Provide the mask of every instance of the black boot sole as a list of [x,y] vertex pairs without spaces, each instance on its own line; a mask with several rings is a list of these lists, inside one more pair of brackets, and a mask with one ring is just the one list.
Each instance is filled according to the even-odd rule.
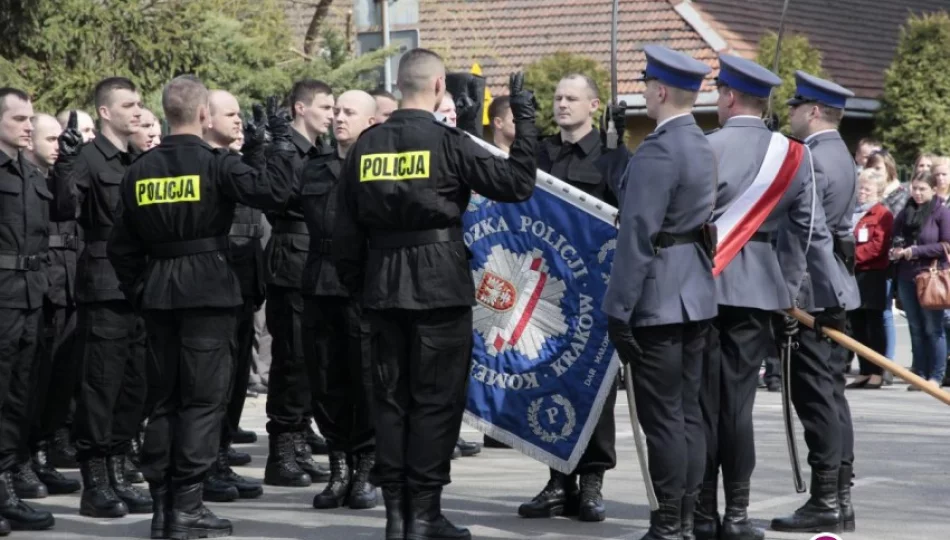
[[471,534],[446,536],[446,535],[423,534],[411,533],[407,533],[405,537],[406,540],[471,540]]
[[61,495],[70,494],[78,492],[82,489],[81,483],[77,482],[74,484],[57,486],[53,484],[46,484],[50,495]]
[[81,504],[80,509],[80,515],[88,517],[99,518],[119,518],[124,517],[129,514],[128,508],[117,507],[113,507],[107,511],[90,507],[90,506]]
[[251,463],[252,458],[249,454],[242,453],[238,454],[228,454],[228,464],[233,467],[244,466]]
[[562,516],[576,515],[578,513],[570,513],[566,505],[560,504],[541,509],[522,510],[520,507],[518,511],[519,516],[528,519],[539,519],[552,518]]
[[579,521],[588,522],[600,522],[606,520],[606,509],[581,508],[578,514]]
[[335,499],[325,498],[318,501],[316,496],[312,503],[312,508],[320,510],[324,510],[340,508],[346,506],[346,497],[344,496]]
[[198,528],[178,529],[170,529],[167,538],[174,540],[183,540],[226,537],[232,535],[233,527],[228,526],[227,529],[202,529]]
[[263,486],[256,486],[252,488],[246,488],[242,489],[235,486],[238,490],[239,498],[242,499],[255,499],[261,497],[263,494]]
[[305,475],[289,479],[279,477],[275,477],[268,475],[265,470],[264,484],[266,485],[282,487],[310,487],[313,483],[309,475]]
[[35,488],[28,490],[14,488],[15,493],[20,499],[29,500],[43,499],[49,497],[49,492],[46,485],[42,485],[42,488]]
[[52,528],[55,524],[55,518],[51,515],[46,519],[38,521],[23,522],[12,520],[5,518],[10,525],[11,531],[33,531],[46,530]]
[[347,500],[346,504],[350,509],[357,510],[362,510],[375,508],[378,504],[378,497],[374,497],[371,499],[367,498],[351,497]]

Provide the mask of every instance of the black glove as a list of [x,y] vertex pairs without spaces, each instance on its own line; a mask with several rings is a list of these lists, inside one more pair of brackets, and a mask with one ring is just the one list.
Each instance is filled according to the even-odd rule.
[[814,329],[819,339],[825,337],[822,331],[825,328],[833,329],[841,332],[845,331],[846,323],[846,313],[843,308],[838,307],[834,308],[828,308],[814,317]]
[[474,96],[476,91],[473,87],[472,80],[468,85],[468,92],[455,97],[455,104],[457,117],[456,122],[458,126],[467,126],[475,121],[475,117],[479,111],[478,104],[474,102],[471,96]]
[[601,134],[602,144],[606,145],[606,141],[608,126],[608,120],[612,120],[616,129],[617,137],[618,147],[624,144],[626,110],[627,106],[625,101],[621,101],[617,106],[612,105],[608,105],[602,118],[601,125]]
[[514,123],[529,123],[534,124],[536,118],[537,102],[532,92],[523,89],[524,77],[523,72],[518,72],[511,75],[509,84],[510,96],[510,106],[513,115]]
[[618,353],[620,359],[623,364],[628,364],[633,360],[638,359],[643,353],[642,349],[637,342],[633,334],[632,328],[628,322],[612,317],[608,317],[608,334]]
[[252,108],[253,113],[252,116],[246,116],[244,120],[244,142],[242,146],[242,153],[252,152],[263,147],[266,141],[267,123],[267,119],[263,106],[259,104],[254,104]]
[[77,113],[74,109],[70,113],[66,128],[63,131],[58,138],[59,156],[74,157],[78,155],[83,143],[83,138],[81,133],[78,129],[78,117]]
[[277,150],[293,150],[291,119],[290,113],[285,109],[277,107],[277,98],[272,96],[267,99],[267,121],[273,147]]

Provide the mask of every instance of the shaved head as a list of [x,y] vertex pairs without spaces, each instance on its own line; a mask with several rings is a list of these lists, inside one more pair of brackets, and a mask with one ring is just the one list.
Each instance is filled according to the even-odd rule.
[[175,78],[165,86],[162,95],[162,104],[166,119],[170,126],[178,127],[196,123],[203,125],[208,114],[209,91],[197,77],[190,75],[183,75]]
[[32,139],[29,156],[32,162],[45,169],[52,167],[58,157],[58,137],[62,133],[63,129],[57,118],[50,115],[41,113],[36,115],[31,119],[34,127],[32,134]]
[[212,90],[209,95],[210,117],[203,127],[203,139],[214,147],[228,147],[234,143],[242,133],[243,124],[240,115],[241,110],[238,100],[229,92],[222,90]]
[[225,109],[229,108],[234,109],[239,109],[239,105],[237,99],[230,93],[224,90],[211,90],[209,93],[209,104],[212,116],[217,109]]
[[409,51],[402,58],[399,65],[397,79],[397,85],[403,96],[404,101],[422,96],[435,95],[432,111],[437,107],[445,91],[445,68],[443,60],[438,54],[426,49],[417,48]]
[[375,123],[377,107],[375,98],[368,93],[360,90],[351,90],[344,93],[337,98],[334,108],[333,124],[334,134],[339,145],[344,151],[355,142],[364,130]]

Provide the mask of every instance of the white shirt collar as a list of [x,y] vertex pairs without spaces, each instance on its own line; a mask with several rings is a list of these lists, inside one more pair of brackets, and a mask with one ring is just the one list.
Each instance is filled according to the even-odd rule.
[[825,129],[827,130],[822,130],[812,134],[805,138],[804,142],[807,144],[809,142],[819,135],[826,133],[833,132],[837,131],[834,129]]
[[675,119],[686,116],[690,115],[692,113],[681,113],[683,114],[676,115],[668,118],[657,124],[655,131],[657,131],[664,125]]

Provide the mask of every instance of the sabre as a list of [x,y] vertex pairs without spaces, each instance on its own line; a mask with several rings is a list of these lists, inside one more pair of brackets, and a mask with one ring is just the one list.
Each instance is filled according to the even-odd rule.
[[[615,108],[618,104],[618,89],[617,72],[618,68],[617,49],[619,8],[619,0],[613,0],[612,5],[611,48],[611,102]],[[604,114],[608,116],[607,122],[606,145],[608,149],[616,149],[618,145],[618,135],[616,126],[613,121],[612,115],[608,114],[606,107]]]
[[806,489],[799,460],[794,425],[794,417],[792,413],[791,392],[791,368],[792,350],[798,345],[793,340],[792,336],[787,336],[786,341],[779,346],[782,350],[781,367],[782,384],[781,389],[783,417],[785,428],[787,444],[795,488],[798,493],[804,493]]
[[643,435],[641,431],[636,408],[634,391],[632,382],[633,376],[631,367],[628,363],[624,369],[624,383],[627,396],[630,419],[637,455],[642,477],[645,485],[648,500],[651,510],[655,511],[659,509],[658,501],[653,487],[652,478],[649,470],[647,450]]
[[[779,63],[782,39],[784,34],[786,16],[790,0],[784,0],[784,1],[776,42],[776,49],[773,60],[773,73],[779,74]],[[771,123],[773,116],[773,105],[775,92],[770,92],[766,114],[766,119]],[[778,125],[774,126],[770,126],[775,130],[778,130]]]

